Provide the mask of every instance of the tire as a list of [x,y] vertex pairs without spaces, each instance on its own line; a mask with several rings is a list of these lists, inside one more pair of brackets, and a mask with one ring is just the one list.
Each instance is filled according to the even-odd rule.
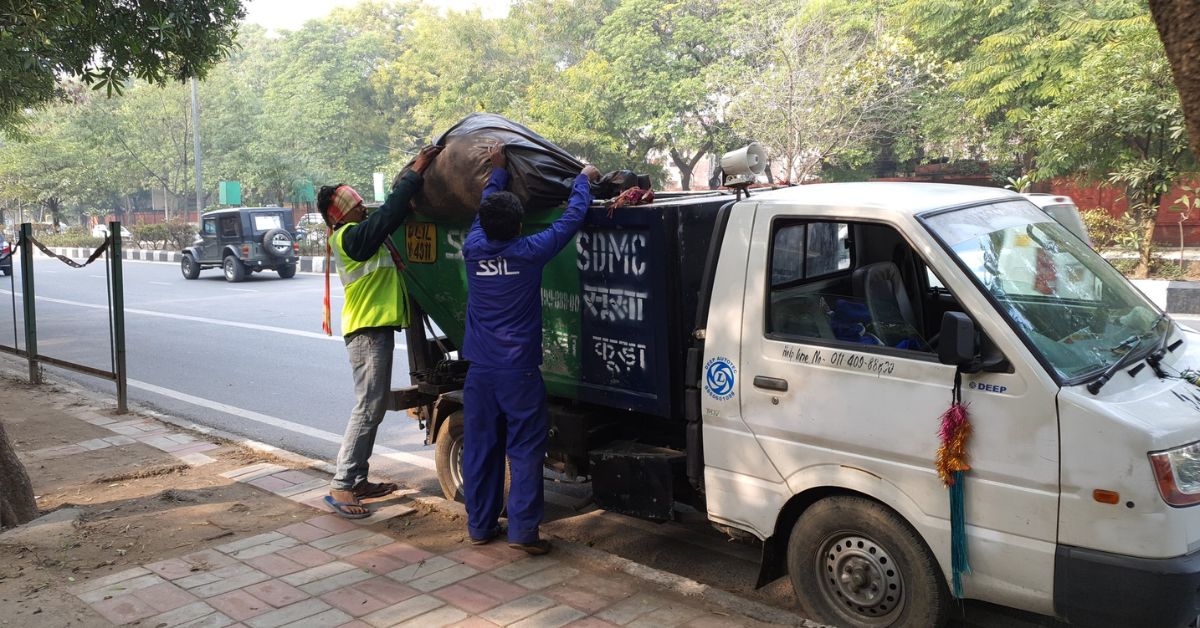
[[183,277],[188,280],[192,280],[197,279],[200,273],[200,267],[191,254],[186,253],[181,256],[181,269]]
[[12,272],[12,268],[5,268],[1,270],[0,271],[5,276],[11,276]]
[[282,279],[288,279],[294,277],[297,271],[297,266],[294,264],[288,264],[277,268],[278,275]]
[[246,276],[246,270],[244,265],[234,255],[225,255],[222,265],[225,277],[228,282],[235,283],[243,281]]
[[817,501],[804,512],[792,530],[788,544],[787,564],[791,581],[802,606],[814,619],[833,625],[851,627],[911,626],[941,627],[948,621],[951,600],[939,566],[921,537],[903,518],[879,503],[862,497],[836,496]]
[[[463,412],[458,410],[445,419],[439,428],[435,444],[435,465],[439,483],[446,499],[464,502],[462,487],[461,455],[463,442]],[[507,503],[511,480],[511,474],[506,457],[504,488],[504,502]]]
[[264,249],[268,255],[277,259],[283,259],[289,257],[293,252],[293,237],[289,232],[283,229],[276,228],[268,230],[263,236],[261,242]]

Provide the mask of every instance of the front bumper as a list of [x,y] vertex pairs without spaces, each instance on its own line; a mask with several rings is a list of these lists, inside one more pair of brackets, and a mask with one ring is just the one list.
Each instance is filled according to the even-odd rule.
[[1073,625],[1091,626],[1172,628],[1190,626],[1200,615],[1200,550],[1184,556],[1166,559],[1145,559],[1061,545],[1057,549],[1055,568],[1054,598],[1056,614]]

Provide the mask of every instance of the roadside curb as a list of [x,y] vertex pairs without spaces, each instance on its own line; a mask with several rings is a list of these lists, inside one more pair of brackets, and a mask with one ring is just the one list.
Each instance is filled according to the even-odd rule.
[[[130,249],[122,249],[122,259],[126,260],[178,265],[181,261],[181,251]],[[325,256],[300,256],[297,272],[308,273],[323,273],[325,268]],[[69,247],[49,247],[52,252],[74,259],[85,259],[92,253],[92,249]]]
[[[615,555],[582,545],[554,536],[556,549],[581,558],[595,565],[620,572],[687,597],[703,597],[706,601],[735,613],[763,622],[807,628],[820,628],[824,625],[803,618],[789,611],[744,598],[733,593]],[[131,414],[140,414],[180,428],[237,444],[287,461],[297,465],[331,474],[336,470],[332,464],[222,430],[205,426],[148,408],[138,402],[130,402]],[[92,405],[108,408],[113,404],[108,396],[85,388],[73,382],[43,373],[43,382],[56,386]],[[416,490],[409,496],[411,500],[447,514],[465,516],[465,508],[462,504]],[[0,374],[19,380],[27,378],[25,370],[17,365],[18,359],[0,354]]]

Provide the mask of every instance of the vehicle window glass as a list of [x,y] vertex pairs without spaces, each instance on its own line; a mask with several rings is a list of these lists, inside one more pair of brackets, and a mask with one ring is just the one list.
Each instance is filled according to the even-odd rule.
[[219,223],[221,234],[224,237],[234,237],[238,236],[238,226],[239,216],[227,216],[225,217],[221,217]]
[[928,285],[932,288],[940,288],[944,289],[945,287],[939,278],[928,268],[925,268],[926,272]]
[[1158,310],[1087,245],[1026,201],[1012,201],[968,208],[929,216],[925,222],[1009,318],[1016,332],[1023,335],[1062,379],[1076,379],[1100,372],[1130,351],[1148,349],[1151,339],[1161,333],[1157,324]]
[[850,265],[850,251],[848,247],[848,225],[841,223],[809,223],[807,231],[805,253],[806,261],[804,274],[806,279],[817,277],[848,269]]
[[777,224],[772,239],[771,283],[765,326],[767,333],[797,340],[816,340],[926,352],[933,351],[922,331],[926,326],[920,316],[921,308],[912,306],[919,292],[915,277],[906,278],[892,261],[869,262],[849,273],[855,256],[861,255],[868,259],[890,260],[896,243],[904,241],[894,229],[879,225],[857,225],[858,230],[870,229],[876,235],[866,240],[886,249],[886,258],[878,251],[854,251],[850,240],[851,224],[830,222]]
[[804,279],[811,279],[846,270],[850,267],[849,228],[846,223],[818,222],[784,224],[776,228],[772,238],[771,275],[772,286],[789,283]]
[[211,219],[207,219],[203,221],[203,234],[213,236],[211,235],[216,235],[216,228],[215,221]]
[[803,278],[805,224],[791,224],[778,229],[773,236],[771,283],[773,286],[798,280]]
[[282,228],[283,224],[280,214],[255,214],[252,216],[254,228],[256,232],[264,232],[271,229]]

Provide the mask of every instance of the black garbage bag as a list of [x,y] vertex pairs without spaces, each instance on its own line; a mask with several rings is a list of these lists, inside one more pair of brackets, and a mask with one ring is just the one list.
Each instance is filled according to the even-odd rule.
[[[554,208],[563,205],[570,195],[574,179],[585,165],[569,153],[526,127],[496,114],[475,112],[457,123],[435,140],[435,144],[445,147],[425,172],[423,189],[414,200],[414,209],[424,216],[438,221],[467,224],[473,220],[491,171],[488,155],[491,146],[501,143],[506,145],[507,169],[510,174],[509,190],[521,200],[526,210],[533,212]],[[620,193],[627,178],[620,178],[614,183],[611,175],[593,187],[593,197],[601,199],[610,198]],[[632,176],[629,185],[636,185],[636,174]]]
[[508,189],[520,198],[527,211],[545,210],[562,205],[570,195],[572,183],[584,165],[573,156],[526,127],[496,114],[476,113],[465,117],[435,140],[435,144],[445,147],[426,171],[421,193],[413,200],[416,211],[435,220],[463,223],[471,222],[477,212],[482,193],[492,170],[487,156],[492,145],[505,143],[510,183]]

